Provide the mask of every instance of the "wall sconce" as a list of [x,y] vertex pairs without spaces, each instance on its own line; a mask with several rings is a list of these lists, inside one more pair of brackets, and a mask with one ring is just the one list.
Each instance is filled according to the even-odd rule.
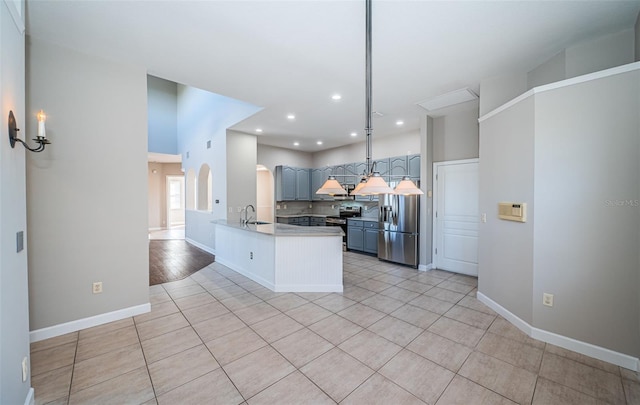
[[46,145],[52,143],[46,139],[45,124],[46,116],[42,110],[37,114],[38,126],[37,138],[32,139],[40,145],[35,148],[29,147],[23,140],[19,139],[17,133],[19,130],[16,125],[16,121],[12,111],[9,112],[8,129],[11,148],[14,148],[16,142],[20,142],[27,150],[34,152],[40,152],[44,150]]

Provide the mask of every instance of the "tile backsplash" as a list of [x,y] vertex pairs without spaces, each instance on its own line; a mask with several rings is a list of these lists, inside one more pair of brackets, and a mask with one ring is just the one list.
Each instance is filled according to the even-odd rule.
[[377,202],[367,202],[339,201],[329,202],[325,201],[319,202],[288,201],[286,202],[276,202],[276,216],[281,215],[315,214],[326,215],[331,215],[335,216],[339,215],[339,210],[340,206],[357,206],[362,207],[362,217],[376,217],[377,213]]

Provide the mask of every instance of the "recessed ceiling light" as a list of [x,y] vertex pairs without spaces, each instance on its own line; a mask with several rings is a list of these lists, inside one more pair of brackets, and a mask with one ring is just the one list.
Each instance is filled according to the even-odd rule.
[[342,98],[340,94],[335,94],[331,96],[332,100],[337,101],[341,99]]
[[300,145],[299,142],[294,142],[293,145],[295,146],[299,146]]
[[317,145],[321,145],[324,143],[321,141],[317,141],[317,143],[316,141]]
[[287,117],[288,120],[293,120],[295,119],[295,115],[293,114],[288,114]]
[[357,133],[355,132],[353,132],[349,135],[352,137],[356,137],[357,135]]
[[397,120],[399,121],[396,121],[396,125],[399,126],[401,126],[405,123],[401,120]]
[[261,128],[257,128],[256,127],[255,132],[260,133],[264,132],[263,131]]

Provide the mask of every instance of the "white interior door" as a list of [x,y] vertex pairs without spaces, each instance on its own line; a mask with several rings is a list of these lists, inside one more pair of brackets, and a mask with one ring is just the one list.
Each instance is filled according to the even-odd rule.
[[167,176],[167,198],[166,202],[167,208],[167,227],[170,228],[177,226],[184,225],[185,221],[185,197],[184,176]]
[[478,159],[468,160],[434,163],[434,181],[436,193],[434,200],[434,239],[435,243],[433,255],[436,268],[464,274],[478,276],[478,234],[479,220]]

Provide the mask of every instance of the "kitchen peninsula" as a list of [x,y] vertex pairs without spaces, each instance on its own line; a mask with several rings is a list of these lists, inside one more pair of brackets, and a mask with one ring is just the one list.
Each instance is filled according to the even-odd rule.
[[343,292],[342,242],[343,232],[339,227],[303,227],[278,223],[272,224],[244,224],[222,220],[213,221],[215,228],[216,261],[276,292]]

